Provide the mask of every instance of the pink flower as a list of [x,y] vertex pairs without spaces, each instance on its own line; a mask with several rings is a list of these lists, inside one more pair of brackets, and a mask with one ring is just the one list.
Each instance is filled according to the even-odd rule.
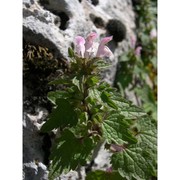
[[113,169],[112,166],[108,168],[107,167],[106,172],[111,173],[112,173]]
[[94,32],[93,32],[89,34],[86,39],[85,46],[85,57],[87,58],[92,54],[94,53],[95,47],[94,41],[97,37],[98,35]]
[[86,51],[92,47],[93,45],[93,41],[97,38],[97,34],[94,32],[93,32],[89,34],[86,39],[85,46]]
[[112,36],[108,37],[106,37],[102,39],[99,45],[97,52],[96,57],[105,57],[103,56],[108,57],[112,55],[112,54],[111,50],[106,46],[104,45],[106,44],[110,41],[112,40]]
[[87,36],[86,40],[81,36],[77,36],[75,39],[75,50],[78,55],[84,58],[90,58],[94,56],[99,57],[110,57],[112,54],[111,50],[106,46],[105,46],[108,42],[112,40],[112,36],[103,38],[99,44],[93,41],[97,38],[97,35],[94,31]]
[[95,55],[98,57],[109,57],[113,55],[113,54],[110,49],[106,46],[105,45],[103,49],[102,47],[102,51],[101,49],[100,52],[99,56]]
[[136,44],[136,40],[135,36],[131,36],[130,39],[130,45],[132,49],[134,49]]
[[139,57],[141,54],[142,47],[140,46],[138,46],[135,50],[135,55]]
[[79,56],[84,57],[85,49],[85,39],[83,37],[79,36],[78,35],[75,39],[75,49],[77,53]]

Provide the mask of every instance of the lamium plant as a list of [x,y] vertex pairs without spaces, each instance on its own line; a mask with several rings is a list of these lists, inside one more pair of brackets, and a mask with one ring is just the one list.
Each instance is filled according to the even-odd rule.
[[109,179],[114,180],[131,180],[138,179],[147,180],[156,177],[156,122],[147,115],[141,108],[137,107],[122,97],[119,92],[101,79],[101,72],[110,65],[102,58],[113,56],[112,51],[105,45],[112,40],[112,36],[103,38],[98,45],[95,41],[97,34],[93,32],[88,35],[86,39],[80,36],[75,37],[75,49],[68,48],[70,61],[69,64],[69,71],[48,84],[55,85],[63,85],[63,88],[48,93],[48,99],[54,104],[54,108],[46,121],[41,128],[41,132],[49,132],[53,130],[57,130],[57,137],[51,150],[50,161],[51,159],[50,172],[50,180],[59,175],[63,172],[67,172],[71,170],[76,170],[80,167],[85,166],[91,161],[93,152],[99,144],[104,143],[107,150],[112,153],[111,160],[112,167],[106,171],[99,170],[87,172],[86,180],[96,179],[101,180]]
[[134,8],[136,15],[136,36],[132,36],[130,42],[130,46],[129,50],[119,56],[119,64],[114,85],[116,86],[124,97],[128,97],[128,92],[134,95],[137,104],[143,108],[145,112],[152,116],[157,121],[157,87],[158,89],[157,80],[157,72],[158,74],[157,67],[157,0],[144,0],[134,4]]

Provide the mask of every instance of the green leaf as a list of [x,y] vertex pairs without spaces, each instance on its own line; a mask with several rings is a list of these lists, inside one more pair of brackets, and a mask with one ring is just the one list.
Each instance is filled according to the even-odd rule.
[[146,85],[145,84],[143,89],[137,88],[136,87],[135,91],[140,98],[142,99],[143,103],[143,105],[142,105],[145,111],[149,114],[151,114],[154,119],[157,119],[157,104],[153,91],[149,86]]
[[100,80],[98,76],[90,76],[87,80],[87,85],[88,83],[89,87],[96,85],[97,85],[97,84]]
[[126,120],[127,119],[134,120],[147,115],[147,113],[146,113],[141,109],[143,108],[140,108],[134,105],[131,104],[133,103],[121,97],[119,93],[114,93],[114,94],[111,98],[112,100],[116,105],[119,109],[120,110],[120,114],[124,116]]
[[56,100],[59,99],[63,98],[64,99],[69,97],[70,95],[67,91],[63,91],[57,90],[59,91],[52,91],[48,93],[48,99],[54,104],[56,104]]
[[67,100],[63,99],[58,99],[56,103],[57,105],[56,109],[53,110],[45,124],[44,123],[41,129],[42,132],[47,132],[59,127],[63,128],[67,126],[71,127],[72,126],[77,124],[78,119],[76,114],[74,110],[71,106],[69,102]]
[[111,112],[111,113],[103,122],[102,126],[103,132],[103,136],[106,140],[108,144],[115,143],[119,145],[131,143],[137,143],[137,139],[130,133],[130,128],[129,130],[130,124],[131,123],[123,118],[125,117],[121,115],[117,112]]
[[138,179],[142,179],[145,180],[157,175],[156,172],[157,166],[156,168],[157,150],[157,140],[156,136],[157,132],[156,131],[156,125],[154,121],[147,117],[139,120],[138,124],[139,126],[138,134],[137,135],[138,143],[133,145],[130,145],[123,149],[123,151],[116,153],[115,152],[112,156],[111,164],[112,163],[114,169],[118,169],[121,176],[126,178],[128,180]]
[[88,98],[87,96],[86,101],[90,104],[95,106],[98,105],[103,105],[103,102],[100,97],[101,93],[100,91],[99,91],[95,88],[89,88],[88,91]]
[[120,82],[120,83],[124,90],[126,88],[132,83],[133,79],[133,74],[131,69],[127,69],[125,66],[126,69],[123,70],[123,65],[122,68],[121,66],[122,70],[120,68],[119,72],[117,72],[116,78],[116,82]]
[[156,120],[153,119],[148,116],[144,117],[141,118],[141,119],[137,121],[139,127],[139,131],[137,135],[137,136],[139,143],[141,143],[149,149],[155,152],[156,152],[157,148],[156,150],[157,144],[157,124]]
[[[113,102],[111,104],[108,102],[110,106],[115,108],[115,106],[117,111],[120,115],[124,116],[124,119],[129,120],[135,120],[139,118],[147,115],[142,109],[134,105],[131,104],[133,103],[129,101],[123,98],[122,98],[120,94],[116,92],[113,92],[109,97],[105,96],[103,98],[104,102],[107,101]],[[108,94],[107,91],[106,94]]]
[[73,49],[69,47],[68,50],[69,57],[71,57],[71,58],[75,56],[74,53]]
[[74,85],[79,89],[77,90],[81,91],[80,85],[80,81],[76,78],[78,77],[74,77],[72,80],[73,85]]
[[59,78],[59,79],[52,81],[47,84],[52,85],[57,85],[61,84],[66,85],[71,83],[66,79]]
[[98,59],[94,58],[94,63],[93,63],[96,67],[97,65],[97,67],[100,71],[100,69],[103,70],[101,69],[106,69],[112,66],[110,65],[112,64],[107,63],[105,60],[97,58]]
[[88,158],[95,145],[93,145],[92,141],[93,140],[87,137],[81,138],[77,138],[70,130],[66,129],[65,129],[59,139],[57,139],[56,145],[53,147],[51,157],[50,155],[50,159],[52,159],[52,166],[53,172],[57,171],[61,174],[65,168],[68,171],[72,169],[73,170],[75,170],[80,164],[81,166],[85,165]]
[[134,120],[147,115],[142,109],[136,106],[132,105],[128,107],[123,107],[121,110],[121,114],[125,116],[127,120],[128,119]]
[[86,179],[87,180],[125,180],[122,176],[121,177],[118,171],[116,171],[108,172],[100,170],[95,170],[97,171],[93,171],[87,174]]
[[118,109],[118,107],[111,99],[111,94],[105,91],[104,90],[101,94],[101,97],[102,101],[106,103],[111,107],[115,109]]

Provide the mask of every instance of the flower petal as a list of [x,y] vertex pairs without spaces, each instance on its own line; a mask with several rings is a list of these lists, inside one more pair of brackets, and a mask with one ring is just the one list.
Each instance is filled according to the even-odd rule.
[[100,44],[104,44],[104,45],[111,41],[113,37],[114,36],[108,36],[110,37],[106,37],[101,40]]
[[79,36],[78,35],[75,39],[75,50],[79,56],[84,57],[85,47],[85,39],[83,37]]
[[89,34],[86,39],[85,46],[85,57],[88,58],[90,58],[88,57],[94,53],[94,41],[97,37],[98,35],[94,32],[93,32]]
[[113,55],[112,51],[106,46],[104,46],[104,55],[105,57],[109,57]]
[[93,32],[89,34],[86,39],[85,46],[86,51],[87,50],[92,47],[93,43],[93,42],[97,37],[98,36],[97,33]]
[[106,37],[102,39],[98,48],[97,52],[96,57],[104,57],[104,56],[108,57],[112,55],[112,53],[110,49],[106,46],[104,45],[106,44],[110,41],[112,40],[113,36],[109,36],[111,37]]
[[136,37],[135,36],[131,36],[130,39],[130,45],[132,49],[134,49],[136,44]]
[[99,44],[100,43],[94,42],[93,43],[92,47],[85,51],[85,57],[88,58],[95,57]]
[[138,46],[135,50],[136,57],[137,55],[139,57],[141,54],[142,47],[140,46]]
[[96,56],[97,57],[109,57],[113,55],[112,51],[106,46],[101,47],[103,48],[99,48],[99,50]]

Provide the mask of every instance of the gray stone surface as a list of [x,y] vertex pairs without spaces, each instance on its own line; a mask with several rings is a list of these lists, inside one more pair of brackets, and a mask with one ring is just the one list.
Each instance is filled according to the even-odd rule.
[[[83,36],[87,36],[90,32],[95,31],[99,36],[99,40],[103,37],[111,35],[106,27],[107,23],[112,19],[117,19],[126,27],[126,35],[121,42],[112,41],[108,45],[115,57],[108,59],[112,63],[112,67],[103,74],[104,79],[111,84],[113,83],[119,56],[125,51],[127,51],[130,45],[130,37],[136,35],[134,34],[135,24],[135,16],[132,7],[131,0],[99,0],[99,2],[96,6],[92,4],[90,0],[81,0],[83,1],[76,0],[23,0],[23,38],[28,42],[47,47],[54,52],[54,56],[62,57],[68,60],[68,47],[72,46],[75,36],[79,35]],[[47,167],[43,164],[44,160],[43,137],[39,134],[39,130],[42,125],[44,119],[47,117],[48,113],[46,109],[41,107],[37,104],[33,104],[37,107],[35,113],[31,113],[28,109],[24,109],[23,130],[23,180],[44,180],[48,179]],[[102,169],[104,170],[110,166],[110,162],[109,159],[110,155],[102,146],[95,157],[93,169]],[[74,171],[70,171],[67,175],[63,174],[58,179],[69,179],[70,175],[73,179],[78,179],[78,174]],[[27,97],[31,95],[31,90],[26,87],[24,89],[24,96]],[[84,170],[81,171],[83,175]]]
[[48,178],[48,173],[47,168],[44,164],[40,163],[31,162],[29,163],[24,163],[23,168],[24,172],[24,176],[23,179],[30,180],[47,180]]
[[[70,46],[74,40],[75,36],[79,35],[84,36],[93,31],[97,32],[101,38],[109,34],[106,28],[108,21],[112,19],[116,19],[120,21],[125,25],[126,29],[126,36],[123,41],[119,42],[112,41],[109,45],[110,48],[114,54],[114,57],[109,60],[112,64],[111,69],[104,74],[104,78],[112,85],[116,71],[116,67],[119,55],[128,49],[130,41],[130,36],[134,35],[133,31],[135,27],[134,18],[134,14],[130,0],[99,0],[99,4],[96,6],[92,5],[89,0],[82,0],[81,4],[78,0],[49,0],[43,1],[41,0],[39,4],[36,0],[33,4],[29,1],[25,1],[23,5],[23,38],[30,42],[43,45],[54,51],[57,56],[62,56],[68,59],[67,54],[68,47]],[[63,27],[60,26],[63,24]]]
[[96,170],[100,169],[105,171],[109,168],[111,167],[110,159],[111,155],[111,153],[107,150],[106,150],[104,146],[105,144],[105,142],[102,143],[98,145],[100,146],[96,148],[93,155],[94,163],[92,166],[92,170]]
[[40,129],[42,125],[42,121],[46,118],[48,114],[46,109],[42,108],[37,108],[36,111],[36,115],[24,112],[23,121],[23,169],[24,175],[23,179],[28,180],[43,180],[47,179],[48,175],[47,167],[42,163],[44,160],[44,152],[42,148],[43,146],[43,138],[44,137],[39,134],[39,129]]

